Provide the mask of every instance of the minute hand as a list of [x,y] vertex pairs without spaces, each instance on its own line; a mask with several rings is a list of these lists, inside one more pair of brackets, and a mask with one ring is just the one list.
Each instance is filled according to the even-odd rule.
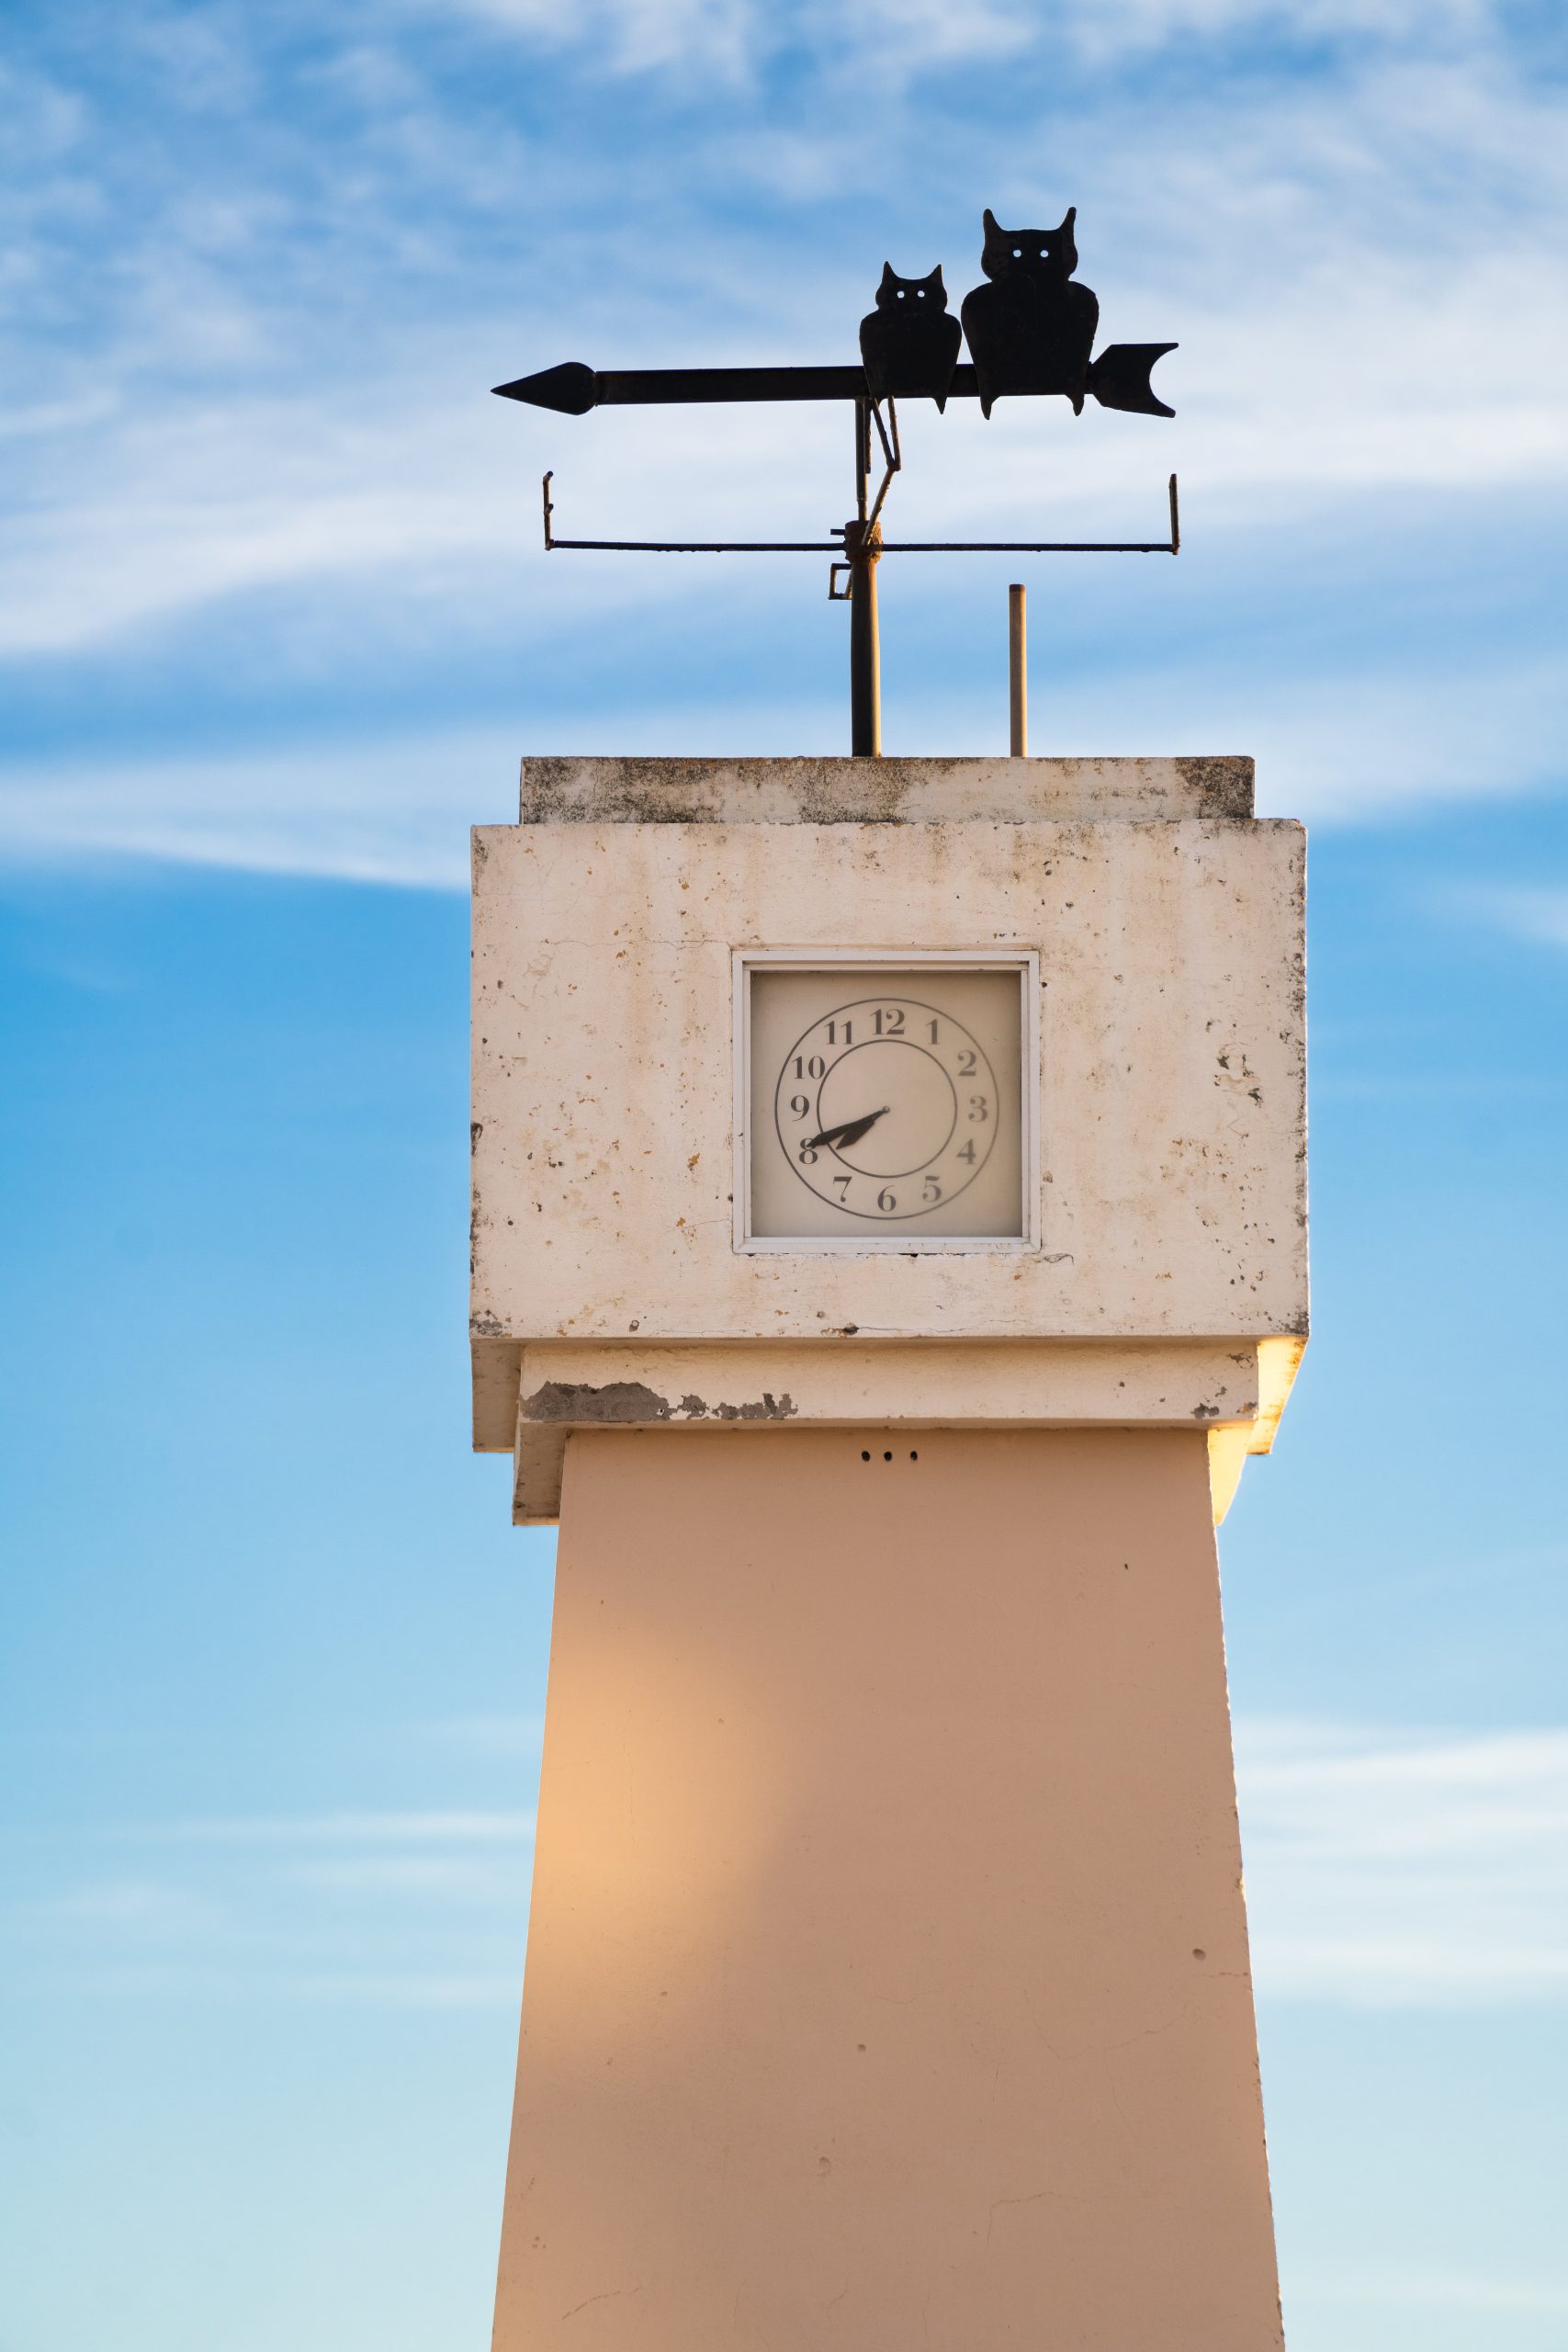
[[887,1114],[890,1106],[883,1106],[877,1110],[851,1122],[825,1129],[808,1140],[806,1148],[851,1147],[863,1138],[878,1119]]

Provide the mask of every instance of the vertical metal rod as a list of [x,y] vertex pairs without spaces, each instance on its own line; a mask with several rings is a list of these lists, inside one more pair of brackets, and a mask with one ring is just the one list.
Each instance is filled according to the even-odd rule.
[[1014,758],[1027,756],[1027,698],[1026,589],[1022,583],[1011,583],[1009,590],[1010,737],[1010,755]]
[[867,522],[870,457],[870,413],[867,400],[855,401],[855,463],[857,519],[844,529],[845,556],[850,572],[852,755],[881,757],[880,657],[875,568],[881,552],[880,524]]

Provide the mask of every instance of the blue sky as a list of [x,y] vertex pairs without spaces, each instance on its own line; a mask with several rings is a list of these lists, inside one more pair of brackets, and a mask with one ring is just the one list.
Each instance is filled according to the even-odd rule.
[[[1484,0],[324,0],[271,6],[14,10],[0,66],[7,162],[0,625],[7,1298],[5,2016],[0,2155],[12,2177],[0,2352],[421,2352],[487,2341],[546,1659],[550,1544],[507,1526],[505,1465],[466,1452],[466,827],[511,814],[522,752],[842,749],[845,635],[816,558],[689,564],[540,553],[536,478],[552,465],[562,530],[819,536],[846,512],[847,455],[837,413],[548,418],[488,398],[489,384],[551,361],[846,359],[883,264],[975,283],[980,210],[1049,223],[1070,203],[1109,339],[1180,339],[1160,376],[1178,422],[1032,412],[908,419],[897,535],[1145,536],[1181,470],[1180,560],[1029,561],[1034,749],[1255,752],[1264,807],[1312,823],[1315,1340],[1275,1460],[1250,1467],[1222,1546],[1268,2100],[1292,2352],[1554,2352],[1568,2336],[1562,2115],[1568,2108],[1568,1758],[1558,1389],[1568,911],[1560,609],[1567,496],[1564,31],[1557,10]],[[1007,560],[884,567],[887,748],[1003,747]]]

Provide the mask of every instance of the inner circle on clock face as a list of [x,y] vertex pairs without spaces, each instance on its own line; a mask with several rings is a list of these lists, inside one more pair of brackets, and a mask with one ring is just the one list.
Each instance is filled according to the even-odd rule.
[[910,1174],[925,1167],[944,1150],[957,1124],[958,1105],[953,1080],[938,1057],[911,1041],[883,1038],[852,1045],[831,1064],[817,1095],[818,1130],[829,1129],[886,1105],[872,1128],[855,1144],[834,1146],[835,1157],[852,1170],[885,1179]]

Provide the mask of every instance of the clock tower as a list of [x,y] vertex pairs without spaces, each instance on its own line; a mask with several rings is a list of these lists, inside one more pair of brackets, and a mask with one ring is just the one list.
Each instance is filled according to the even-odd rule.
[[476,1444],[513,1456],[516,1521],[561,1527],[519,2067],[496,2315],[496,2352],[1266,2352],[1280,2341],[1213,1533],[1249,1454],[1269,1452],[1306,1334],[1302,831],[1256,816],[1247,759],[531,760],[517,824],[475,832],[473,1328]]

